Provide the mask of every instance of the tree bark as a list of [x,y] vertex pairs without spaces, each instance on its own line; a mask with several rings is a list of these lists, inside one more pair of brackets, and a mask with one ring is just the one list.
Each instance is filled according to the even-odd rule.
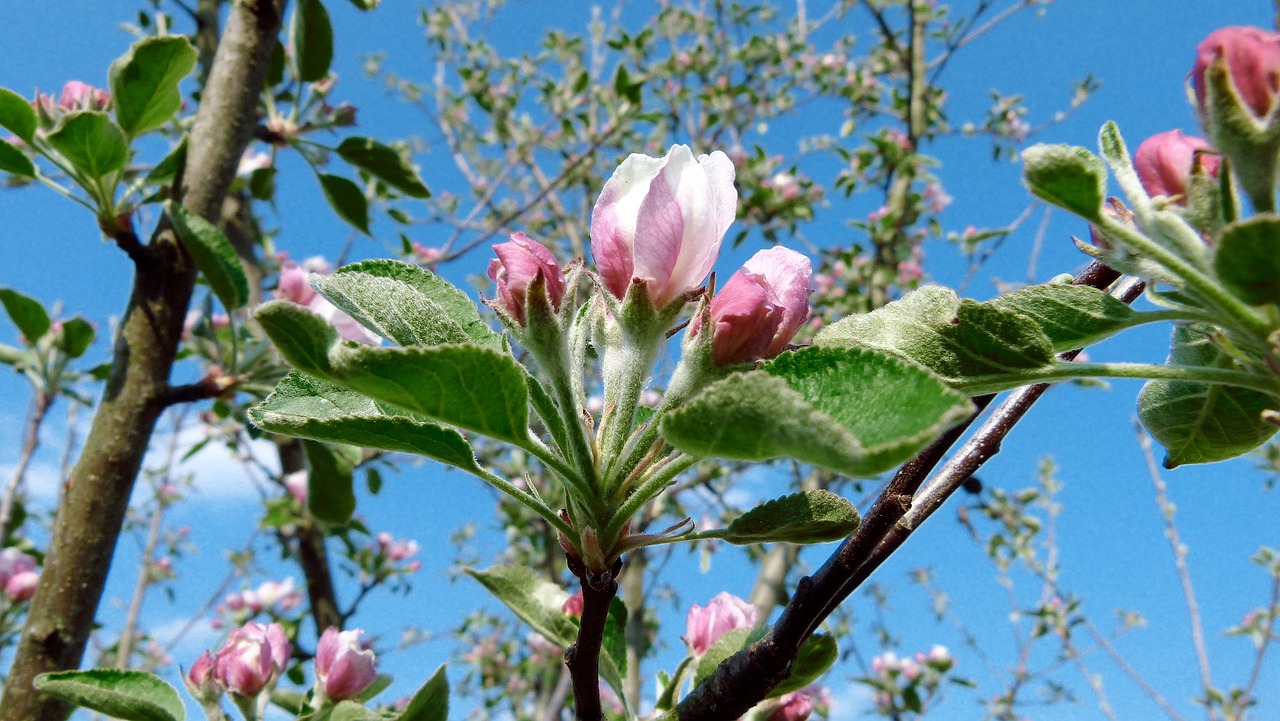
[[[0,704],[0,721],[55,721],[68,715],[69,707],[33,690],[35,676],[78,667],[91,631],[131,493],[156,422],[165,407],[169,377],[196,278],[196,269],[163,220],[149,243],[135,258],[133,289],[114,346],[112,371],[80,457],[64,487],[39,587],[32,601]],[[216,54],[188,145],[184,207],[215,223],[240,158],[256,124],[258,98],[280,26],[285,0],[246,0],[234,4]]]

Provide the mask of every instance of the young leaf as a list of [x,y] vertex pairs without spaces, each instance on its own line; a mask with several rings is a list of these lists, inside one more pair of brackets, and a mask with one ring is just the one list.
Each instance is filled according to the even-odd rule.
[[0,288],[0,301],[12,321],[22,334],[28,343],[33,343],[46,334],[51,326],[51,320],[42,305],[34,299],[9,288]]
[[818,679],[830,669],[839,658],[838,646],[833,636],[823,634],[814,634],[802,645],[796,658],[791,667],[790,676],[770,691],[769,698],[775,698],[802,689]]
[[712,674],[720,664],[764,635],[765,631],[761,629],[740,628],[727,631],[707,650],[698,662],[694,677],[694,685],[700,684],[704,679]]
[[414,198],[427,198],[431,195],[430,191],[414,168],[394,149],[367,137],[348,137],[337,147],[337,154],[349,163],[368,172],[389,185]]
[[1054,351],[1061,352],[1090,345],[1114,334],[1133,324],[1140,315],[1129,306],[1105,292],[1088,286],[1055,283],[1027,287],[992,299],[988,304],[1004,310],[1015,312],[1033,319],[1051,343]]
[[1025,182],[1034,195],[1089,220],[1099,220],[1106,191],[1106,167],[1102,160],[1085,149],[1073,146],[1037,144],[1022,152]]
[[576,642],[578,628],[563,611],[563,605],[569,595],[557,585],[547,580],[536,569],[525,566],[496,566],[485,570],[466,569],[468,573],[532,628],[553,643],[565,649]]
[[254,316],[289,364],[310,375],[327,378],[333,375],[328,352],[340,340],[336,330],[322,318],[301,306],[285,300],[272,300],[258,307]]
[[196,67],[197,51],[185,37],[178,35],[145,37],[134,43],[126,54],[112,63],[109,72],[109,80],[112,104],[118,124],[130,138],[164,126],[180,108],[182,100],[178,84]]
[[405,708],[396,719],[396,721],[447,721],[448,713],[449,690],[446,674],[446,665],[441,665],[432,675],[415,693]]
[[185,165],[187,146],[187,140],[185,135],[180,142],[158,163],[149,171],[145,179],[146,185],[157,186],[171,185],[181,167]]
[[228,310],[238,309],[248,301],[249,294],[247,278],[240,260],[234,248],[221,230],[203,218],[189,211],[180,204],[169,201],[164,205],[178,238],[219,299]]
[[447,345],[424,348],[382,348],[364,347],[342,352],[335,360],[334,370],[339,382],[372,398],[453,425],[517,444],[528,442],[528,392],[522,367],[509,355],[474,345]]
[[614,597],[611,602],[606,620],[602,644],[602,662],[606,656],[617,670],[619,679],[625,676],[627,667],[626,648],[626,629],[628,614],[625,604],[620,598]]
[[1260,215],[1231,224],[1225,228],[1219,241],[1214,268],[1222,283],[1238,297],[1251,305],[1280,304],[1280,218]]
[[76,705],[127,721],[184,721],[185,711],[177,690],[153,674],[132,670],[93,669],[82,671],[70,671],[40,674],[33,684],[36,690]]
[[120,127],[113,123],[105,113],[92,111],[72,112],[62,118],[48,136],[49,143],[73,166],[86,176],[96,179],[121,169],[124,165],[128,155],[128,145],[124,134]]
[[[1146,382],[1138,398],[1138,414],[1143,425],[1167,451],[1164,465],[1169,469],[1185,464],[1217,462],[1241,455],[1259,446],[1274,434],[1278,428],[1262,419],[1262,411],[1280,407],[1280,399],[1254,390],[1201,382],[1154,380]],[[1193,328],[1179,326],[1174,331],[1169,364],[1208,367],[1232,367],[1235,363],[1214,344],[1209,336]]]
[[31,160],[20,150],[7,142],[0,140],[0,172],[7,172],[17,176],[26,177],[35,177],[35,167]]
[[814,345],[840,347],[861,346],[895,353],[921,364],[956,385],[974,377],[997,375],[1050,366],[1056,361],[1053,344],[1034,320],[1017,312],[1006,310],[997,305],[959,299],[952,290],[938,286],[925,286],[871,313],[847,317],[823,329],[815,338]]
[[11,132],[27,143],[31,143],[34,137],[37,126],[37,119],[35,111],[28,100],[8,89],[0,87],[0,126]]
[[344,700],[337,703],[328,715],[328,721],[383,721],[381,716],[361,704],[351,700]]
[[461,343],[470,340],[462,327],[448,316],[444,309],[409,285],[396,279],[356,272],[313,277],[312,285],[317,291],[336,306],[379,335],[401,346],[427,346],[448,343]]
[[300,0],[293,15],[289,33],[291,45],[294,51],[295,72],[298,78],[304,82],[315,82],[327,76],[333,55],[333,34],[329,16],[321,0]]
[[334,275],[341,276],[348,273],[368,275],[396,280],[410,286],[424,297],[439,306],[447,316],[462,328],[471,342],[498,350],[503,348],[502,336],[494,332],[481,316],[476,304],[461,290],[443,278],[415,265],[397,260],[386,259],[362,261],[339,268]]
[[715,537],[737,545],[777,542],[805,544],[828,542],[842,539],[856,530],[860,520],[856,508],[847,500],[823,489],[800,492],[765,502],[735,519]]
[[370,235],[369,224],[368,201],[360,187],[350,180],[340,176],[322,173],[317,175],[326,199],[340,218],[365,234]]
[[308,507],[317,518],[328,523],[343,525],[349,521],[356,507],[353,485],[354,468],[362,458],[359,449],[346,445],[320,443],[312,440],[303,440],[302,445],[306,456],[308,471]]
[[329,382],[292,371],[278,385],[268,398],[247,412],[251,421],[264,430],[285,435],[392,451],[418,454],[472,472],[479,470],[469,444],[457,431],[385,406],[358,393]]
[[71,358],[79,358],[85,353],[95,338],[96,330],[90,322],[82,317],[77,316],[63,322],[58,342],[59,346],[66,355]]

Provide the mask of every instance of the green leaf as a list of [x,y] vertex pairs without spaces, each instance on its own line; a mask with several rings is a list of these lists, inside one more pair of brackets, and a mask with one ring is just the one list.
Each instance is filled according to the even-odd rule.
[[[1184,464],[1209,463],[1237,457],[1259,446],[1274,434],[1278,428],[1262,419],[1261,412],[1280,407],[1280,399],[1254,390],[1201,382],[1154,380],[1146,382],[1138,398],[1138,414],[1143,425],[1166,450],[1165,466],[1170,469]],[[1175,327],[1169,364],[1223,368],[1236,368],[1234,361],[1217,347],[1207,335],[1192,327]]]
[[428,198],[432,194],[412,165],[404,159],[399,152],[368,137],[348,137],[337,147],[337,154],[349,163],[368,172],[389,185],[414,198]]
[[953,291],[939,286],[925,286],[871,313],[847,317],[825,328],[815,337],[814,344],[820,346],[861,346],[895,353],[921,364],[956,385],[972,378],[1047,367],[1056,362],[1053,344],[1034,320],[1019,313],[1003,309],[997,305],[959,299]]
[[51,320],[42,305],[34,299],[10,288],[0,288],[0,301],[12,321],[25,338],[28,344],[33,344],[47,333],[51,326]]
[[0,126],[11,132],[25,142],[32,143],[37,125],[37,117],[34,109],[28,100],[8,89],[0,87]]
[[378,714],[359,703],[351,700],[344,700],[338,702],[328,715],[328,721],[382,721],[382,717]]
[[528,393],[523,370],[510,355],[470,344],[403,349],[363,347],[338,353],[333,362],[337,381],[376,400],[456,426],[520,445],[528,443]]
[[71,358],[80,358],[92,343],[96,335],[96,330],[91,322],[79,316],[63,321],[58,342],[59,346],[66,355]]
[[812,348],[783,355],[759,371],[735,374],[715,383],[687,404],[664,414],[661,431],[672,444],[690,454],[756,461],[787,457],[851,475],[874,475],[897,465],[971,412],[970,401],[924,369],[903,360],[870,350]]
[[367,275],[396,280],[407,285],[440,308],[450,319],[462,328],[470,342],[500,350],[504,347],[502,336],[494,332],[482,317],[476,304],[461,290],[443,278],[416,265],[396,260],[387,259],[363,261],[338,268],[334,276],[342,276],[349,273]]
[[254,312],[254,316],[289,364],[309,375],[328,378],[333,374],[329,358],[329,351],[340,340],[337,331],[322,318],[301,306],[285,300],[273,300],[262,305]]
[[178,35],[146,37],[134,43],[126,54],[112,63],[108,74],[112,104],[118,124],[130,138],[161,127],[170,120],[180,108],[182,99],[178,84],[194,69],[197,59],[197,51],[185,37]]
[[39,691],[67,702],[127,721],[184,721],[185,710],[176,689],[153,674],[131,670],[93,669],[82,671],[70,671],[42,674],[35,679],[34,686]]
[[440,306],[413,286],[394,278],[358,272],[343,272],[313,278],[312,284],[316,291],[367,328],[401,346],[428,346],[449,343],[462,343],[471,340],[465,330]]
[[448,715],[449,690],[446,674],[446,665],[441,665],[432,675],[415,693],[402,713],[397,717],[396,721],[447,721]]
[[738,628],[730,630],[721,635],[717,640],[704,654],[698,661],[694,677],[695,687],[713,673],[720,664],[756,640],[764,636],[765,631],[761,629]]
[[178,238],[218,298],[228,310],[235,310],[246,305],[249,296],[248,281],[239,257],[228,239],[216,226],[177,203],[169,201],[164,204]]
[[20,150],[8,142],[0,141],[0,171],[23,177],[35,177],[35,167],[31,160]]
[[369,236],[369,222],[368,201],[360,187],[347,178],[328,174],[317,174],[326,199],[342,220]]
[[171,185],[180,169],[186,164],[187,139],[185,135],[180,142],[158,163],[149,171],[145,179],[146,184],[154,186]]
[[777,542],[808,544],[840,540],[855,531],[860,521],[856,508],[846,499],[824,490],[811,490],[796,493],[765,502],[735,519],[715,537],[737,545]]
[[1021,314],[1034,320],[1051,343],[1054,351],[1061,352],[1093,344],[1122,330],[1138,321],[1140,314],[1127,305],[1104,291],[1087,286],[1056,283],[1027,287],[998,297],[988,302],[991,306]]
[[333,383],[292,371],[277,386],[270,396],[248,412],[250,420],[259,427],[270,432],[328,442],[342,443],[387,451],[413,453],[471,472],[479,471],[473,452],[468,443],[457,431],[387,406]]
[[626,629],[628,613],[624,602],[615,596],[611,601],[607,616],[602,642],[602,663],[607,658],[612,664],[617,673],[619,684],[626,673],[627,666],[626,649]]
[[1239,298],[1252,305],[1275,304],[1280,303],[1280,219],[1273,215],[1260,215],[1227,225],[1219,241],[1214,268],[1221,282]]
[[62,117],[47,138],[51,146],[79,171],[90,178],[96,179],[119,170],[123,167],[128,156],[128,145],[124,134],[120,127],[113,123],[105,113],[93,111],[81,111],[70,113]]
[[361,459],[360,450],[348,445],[322,443],[313,440],[303,440],[302,445],[306,456],[308,471],[308,507],[317,518],[331,524],[344,525],[349,521],[356,507],[354,492],[354,469]]
[[790,674],[787,678],[770,691],[768,698],[775,698],[802,689],[818,679],[830,669],[839,658],[839,652],[837,643],[833,636],[822,634],[815,634],[805,641],[791,667]]
[[373,681],[365,690],[353,697],[353,700],[363,703],[367,703],[378,696],[384,691],[393,683],[394,678],[391,674],[376,674]]
[[563,605],[569,594],[555,584],[545,579],[538,570],[527,566],[497,566],[484,570],[466,569],[468,573],[521,619],[548,640],[562,648],[567,648],[576,642],[578,628],[563,611]]
[[1106,167],[1102,160],[1085,149],[1073,146],[1037,144],[1023,151],[1024,179],[1032,193],[1050,203],[1070,211],[1088,220],[1099,220],[1106,191]]
[[290,30],[290,43],[294,52],[295,73],[299,79],[305,82],[313,82],[323,79],[327,76],[333,57],[333,33],[328,13],[320,0],[300,0],[293,15]]

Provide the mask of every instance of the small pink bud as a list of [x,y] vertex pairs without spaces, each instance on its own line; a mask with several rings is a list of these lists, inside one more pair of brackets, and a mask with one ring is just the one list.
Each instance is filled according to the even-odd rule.
[[1236,92],[1256,117],[1261,118],[1267,115],[1280,89],[1280,33],[1271,32],[1255,27],[1235,26],[1222,28],[1208,35],[1197,47],[1197,53],[1191,76],[1197,102],[1202,114],[1207,114],[1206,70],[1216,62],[1223,62]]
[[[710,313],[714,329],[712,348],[713,361],[718,365],[727,365],[774,357],[783,351],[809,316],[808,298],[811,263],[807,257],[780,246],[756,252],[739,271],[732,276],[711,302]],[[692,332],[699,332],[699,319],[695,319]]]
[[757,621],[757,611],[754,606],[727,592],[721,592],[704,608],[694,603],[687,615],[685,640],[695,654],[701,655],[711,648],[720,637],[730,630],[754,627]]
[[341,631],[331,626],[322,634],[317,647],[315,662],[317,685],[328,699],[336,701],[347,699],[364,691],[376,678],[376,660],[373,651],[362,647],[359,642],[360,630]]
[[676,145],[661,159],[633,153],[619,166],[605,186],[593,209],[590,234],[592,253],[604,285],[616,297],[623,298],[633,281],[646,282],[650,300],[658,308],[699,287],[714,265],[724,235],[737,214],[734,163],[721,151],[695,158],[688,146]]
[[499,304],[508,314],[522,325],[526,322],[526,310],[529,288],[536,278],[541,276],[546,286],[546,293],[553,309],[558,310],[564,293],[563,274],[554,256],[545,246],[522,233],[512,233],[509,242],[493,246],[497,257],[489,262],[488,275],[496,284]]
[[807,721],[814,709],[814,698],[803,691],[796,691],[787,694],[778,699],[779,704],[767,718],[767,721]]
[[578,618],[582,616],[585,601],[583,592],[580,588],[577,592],[569,596],[564,603],[561,610],[568,616]]
[[216,677],[216,661],[213,655],[206,649],[183,677],[186,686],[194,698],[202,704],[209,704],[217,702],[224,693],[224,689]]
[[12,602],[20,602],[28,600],[35,594],[39,581],[39,574],[34,571],[22,571],[12,576],[4,585],[4,593]]
[[283,484],[290,495],[301,504],[306,504],[308,496],[308,475],[305,469],[286,474],[282,480]]
[[106,91],[76,80],[66,82],[61,92],[58,102],[59,107],[67,111],[82,110],[89,110],[98,111],[103,110],[108,106],[110,99],[110,94]]
[[247,697],[256,696],[278,677],[288,663],[291,653],[291,647],[281,626],[275,623],[266,626],[252,621],[233,631],[216,655],[216,677],[230,692]]
[[1194,165],[1198,162],[1205,172],[1214,177],[1219,175],[1220,158],[1205,140],[1192,136],[1184,136],[1179,129],[1151,136],[1140,144],[1134,155],[1135,168],[1144,189],[1153,197],[1162,195],[1174,199],[1182,204],[1186,203],[1185,196]]

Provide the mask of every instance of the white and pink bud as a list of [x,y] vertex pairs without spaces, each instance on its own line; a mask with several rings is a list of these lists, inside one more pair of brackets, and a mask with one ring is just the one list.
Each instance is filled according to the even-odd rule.
[[754,606],[727,592],[720,592],[705,608],[694,603],[687,615],[685,640],[694,654],[701,655],[711,648],[720,637],[730,630],[755,627],[757,620],[757,611]]
[[1210,176],[1217,178],[1221,159],[1211,145],[1201,138],[1183,135],[1180,130],[1172,130],[1151,136],[1140,144],[1134,155],[1134,166],[1144,190],[1151,196],[1165,196],[1173,199],[1180,204],[1186,204],[1186,194],[1192,177],[1197,167]]
[[375,655],[372,650],[364,648],[359,641],[362,630],[341,631],[331,626],[322,635],[318,643],[315,660],[316,686],[331,701],[345,700],[357,695],[369,687],[377,676]]
[[216,677],[229,692],[244,697],[255,697],[275,681],[285,668],[291,656],[291,646],[281,626],[274,623],[267,626],[254,622],[250,622],[233,631],[216,655]]
[[[713,325],[712,350],[713,361],[718,365],[738,364],[776,356],[784,350],[809,317],[808,297],[810,293],[811,262],[807,257],[778,245],[757,253],[730,279],[711,301],[710,312]],[[699,332],[700,319],[695,319],[692,330],[695,335]]]
[[556,259],[549,249],[520,232],[511,234],[509,242],[493,246],[497,257],[489,262],[488,275],[496,284],[499,305],[508,315],[523,326],[527,320],[526,310],[530,288],[540,277],[545,285],[546,296],[553,310],[559,310],[565,289],[562,271]]

